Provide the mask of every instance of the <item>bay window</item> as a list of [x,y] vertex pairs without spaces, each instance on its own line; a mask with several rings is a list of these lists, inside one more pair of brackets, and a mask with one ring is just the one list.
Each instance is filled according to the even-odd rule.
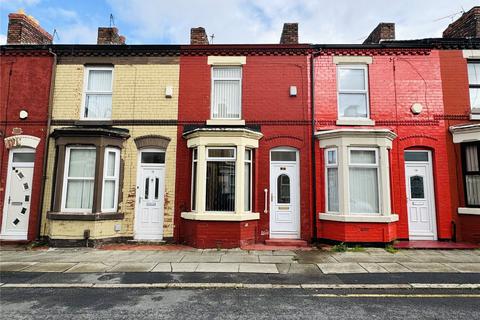
[[182,218],[194,220],[229,221],[240,221],[258,219],[259,214],[252,211],[252,187],[254,148],[258,148],[258,140],[262,137],[261,133],[245,128],[232,128],[224,129],[206,127],[194,129],[183,134],[187,141],[187,146],[192,149],[191,212],[182,212]]
[[476,143],[468,143],[463,145],[464,175],[465,197],[466,207],[480,207],[480,143]]
[[334,130],[321,131],[315,134],[320,141],[320,147],[324,149],[325,185],[325,213],[320,213],[320,219],[348,222],[390,222],[398,220],[398,216],[391,213],[390,194],[389,156],[388,151],[392,146],[392,142],[397,135],[388,129],[338,129]]
[[242,78],[242,66],[212,66],[212,86],[211,109],[211,119],[241,119],[241,100]]
[[113,211],[113,212],[117,210],[118,193],[119,179],[119,168],[120,150],[115,148],[106,148],[105,152],[104,173],[103,181],[102,204],[102,211],[106,212],[109,211]]
[[112,107],[112,93],[113,71],[113,67],[85,67],[85,79],[83,101],[82,119],[95,120],[107,120],[111,119]]
[[65,211],[91,211],[93,202],[94,181],[95,173],[96,152],[94,147],[67,147],[65,171],[64,194],[63,207]]

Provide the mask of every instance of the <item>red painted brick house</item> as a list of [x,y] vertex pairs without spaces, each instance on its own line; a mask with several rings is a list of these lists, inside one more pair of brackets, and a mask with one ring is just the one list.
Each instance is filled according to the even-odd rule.
[[285,24],[280,45],[209,45],[204,28],[193,28],[191,35],[191,46],[185,46],[181,48],[180,69],[179,125],[178,136],[176,182],[175,240],[198,247],[236,247],[269,239],[302,239],[308,242],[313,238],[311,196],[311,139],[312,135],[309,99],[308,72],[308,45],[299,45],[297,24]]
[[28,46],[51,43],[53,37],[40,27],[36,21],[22,13],[9,14],[9,23],[7,41],[7,45],[0,48],[0,56],[1,74],[0,79],[0,138],[0,206],[2,210],[0,216],[1,229],[0,234],[0,240],[13,241],[32,241],[37,239],[41,214],[41,198],[44,182],[43,178],[44,156],[46,145],[52,71],[54,63],[54,56],[47,48],[40,46]]

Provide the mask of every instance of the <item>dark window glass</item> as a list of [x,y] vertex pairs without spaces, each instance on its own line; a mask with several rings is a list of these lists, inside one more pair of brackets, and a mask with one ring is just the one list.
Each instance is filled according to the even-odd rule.
[[235,156],[235,150],[233,149],[208,149],[208,157],[211,158],[234,158]]
[[290,179],[287,175],[283,174],[277,177],[277,195],[278,203],[290,203]]
[[271,161],[296,161],[296,152],[294,151],[272,151],[271,156]]
[[13,155],[13,162],[34,162],[35,157],[35,153],[29,153],[31,152],[26,153],[14,152]]
[[474,207],[480,207],[480,143],[475,143],[471,144],[467,144],[463,146],[464,172],[466,205]]
[[423,199],[425,198],[424,193],[424,181],[423,177],[419,176],[411,176],[410,179],[411,199]]
[[411,161],[424,162],[428,162],[428,152],[410,152],[406,151],[405,154],[405,161]]
[[149,180],[148,176],[145,180],[145,184],[144,197],[145,200],[148,200],[149,196]]
[[158,200],[159,190],[159,178],[155,178],[155,200]]
[[235,210],[235,162],[231,161],[226,162],[220,161],[208,161],[207,164],[206,199],[206,211],[217,211],[230,212]]
[[142,152],[141,155],[141,162],[143,163],[164,164],[165,162],[165,153],[163,152]]

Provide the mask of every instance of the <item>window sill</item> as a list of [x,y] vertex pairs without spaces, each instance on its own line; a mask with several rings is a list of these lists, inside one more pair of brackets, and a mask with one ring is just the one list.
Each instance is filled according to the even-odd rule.
[[52,220],[64,220],[89,221],[112,220],[120,220],[124,218],[124,214],[119,212],[92,213],[77,213],[55,212],[47,212],[47,219]]
[[355,126],[373,126],[375,125],[375,121],[370,119],[339,119],[336,121],[336,125]]
[[388,223],[395,222],[399,220],[398,214],[393,214],[385,216],[377,215],[370,215],[372,216],[364,215],[342,215],[338,214],[320,213],[318,218],[321,220],[333,221],[344,222],[356,222],[379,223]]
[[457,212],[459,213],[457,214],[474,215],[480,215],[480,208],[473,208],[459,207]]
[[245,120],[235,119],[209,119],[211,120],[207,120],[206,123],[207,125],[216,126],[245,126]]
[[259,220],[259,213],[251,212],[247,212],[239,214],[233,213],[206,213],[186,212],[182,212],[181,217],[188,220],[213,221],[236,221]]
[[470,116],[470,120],[480,120],[480,113],[471,113]]

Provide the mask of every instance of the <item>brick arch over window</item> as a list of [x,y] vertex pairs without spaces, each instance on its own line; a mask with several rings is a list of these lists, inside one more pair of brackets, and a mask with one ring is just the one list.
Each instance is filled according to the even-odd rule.
[[167,148],[169,143],[171,139],[168,137],[163,136],[159,135],[143,135],[145,136],[141,136],[134,139],[137,149],[152,148],[168,149]]
[[285,135],[280,135],[276,136],[270,137],[264,141],[268,144],[269,148],[285,147],[289,147],[294,148],[299,150],[305,146],[305,141],[297,137]]

